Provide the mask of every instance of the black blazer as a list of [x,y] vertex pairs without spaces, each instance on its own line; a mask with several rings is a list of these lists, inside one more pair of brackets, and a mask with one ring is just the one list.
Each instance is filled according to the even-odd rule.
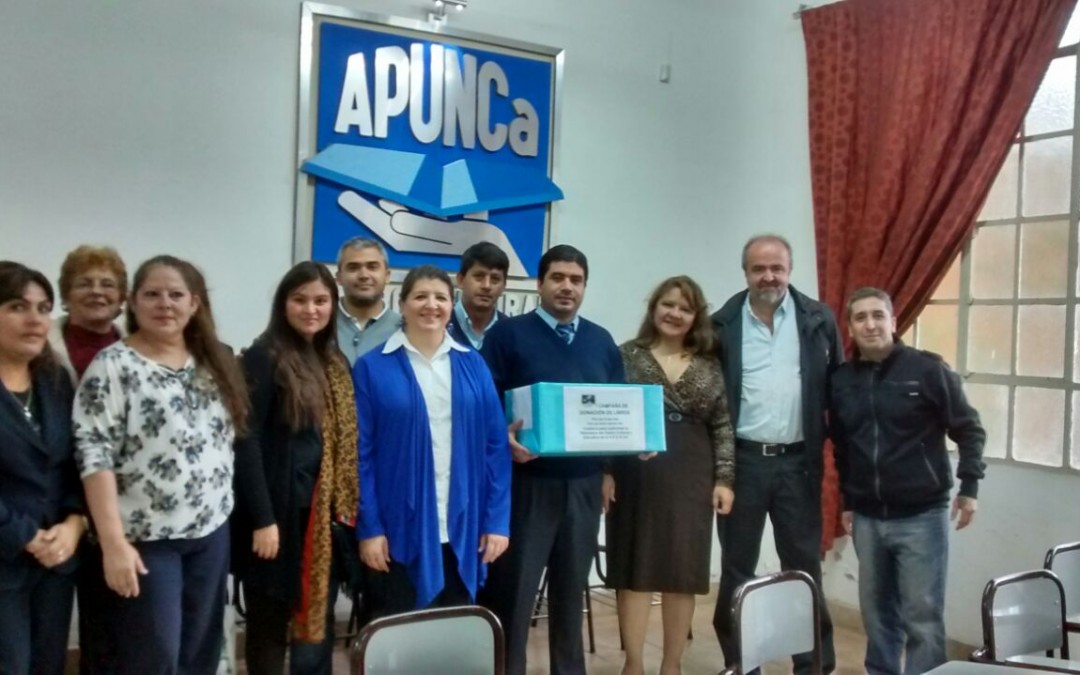
[[[0,589],[13,589],[25,582],[31,571],[40,567],[35,558],[24,550],[39,529],[47,529],[73,513],[86,513],[83,492],[74,457],[72,422],[73,387],[67,374],[59,369],[39,368],[33,377],[33,390],[41,416],[41,434],[36,433],[27,420],[17,399],[0,382]],[[53,569],[56,573],[67,574],[76,569],[78,556]]]

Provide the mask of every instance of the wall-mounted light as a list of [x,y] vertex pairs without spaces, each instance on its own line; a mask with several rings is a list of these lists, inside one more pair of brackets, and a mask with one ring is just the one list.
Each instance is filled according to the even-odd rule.
[[428,16],[429,21],[435,23],[442,23],[446,21],[448,17],[448,10],[451,6],[455,11],[460,12],[467,8],[468,0],[433,0],[434,11],[430,12]]

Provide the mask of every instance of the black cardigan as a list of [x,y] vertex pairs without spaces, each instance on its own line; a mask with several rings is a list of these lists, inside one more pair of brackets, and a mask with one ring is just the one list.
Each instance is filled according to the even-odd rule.
[[[231,524],[233,536],[233,572],[247,584],[288,603],[298,599],[302,550],[308,514],[322,450],[321,436],[314,425],[295,431],[291,430],[285,421],[275,376],[276,365],[266,345],[260,339],[243,353],[242,359],[251,401],[249,431],[245,437],[237,440],[235,447],[235,488],[237,503]],[[259,559],[251,550],[253,530],[274,524],[278,524],[280,544],[278,556],[272,560]]]

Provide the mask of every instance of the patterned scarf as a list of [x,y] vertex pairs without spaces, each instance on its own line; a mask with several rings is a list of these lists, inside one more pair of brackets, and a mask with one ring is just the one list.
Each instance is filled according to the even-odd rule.
[[328,388],[321,428],[323,453],[302,553],[301,599],[293,618],[293,634],[296,640],[318,644],[325,638],[328,595],[333,552],[331,526],[332,520],[354,525],[358,506],[357,421],[353,387],[349,370],[342,357],[328,363],[326,372]]

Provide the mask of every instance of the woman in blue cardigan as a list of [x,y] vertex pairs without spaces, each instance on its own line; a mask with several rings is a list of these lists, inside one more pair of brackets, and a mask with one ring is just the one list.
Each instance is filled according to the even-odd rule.
[[370,571],[368,593],[375,616],[431,607],[471,604],[485,581],[488,565],[508,548],[511,462],[503,412],[485,361],[473,350],[455,342],[445,331],[453,309],[453,290],[447,273],[430,265],[411,269],[402,286],[399,303],[404,325],[384,345],[377,347],[356,362],[353,373],[358,410],[360,498],[358,524],[361,558]]

